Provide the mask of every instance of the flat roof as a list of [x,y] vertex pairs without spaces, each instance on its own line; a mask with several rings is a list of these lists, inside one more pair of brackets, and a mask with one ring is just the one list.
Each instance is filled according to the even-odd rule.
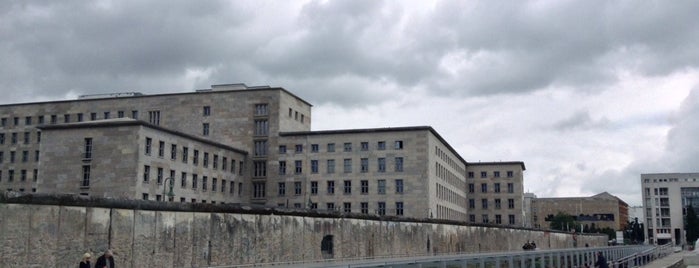
[[501,161],[497,162],[493,161],[494,162],[469,162],[468,165],[520,165],[522,166],[522,170],[527,170],[523,161]]
[[203,143],[247,155],[247,151],[236,148],[188,134],[166,128],[151,124],[145,121],[128,118],[118,118],[114,119],[110,119],[91,121],[58,124],[38,125],[37,128],[44,130],[80,129],[85,128],[99,128],[125,126],[142,126],[182,137]]

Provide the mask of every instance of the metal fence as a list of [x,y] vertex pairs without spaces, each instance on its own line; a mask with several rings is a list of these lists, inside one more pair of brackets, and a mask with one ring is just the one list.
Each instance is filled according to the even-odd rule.
[[232,266],[219,266],[223,267],[365,267],[409,267],[432,268],[450,268],[454,267],[467,268],[578,268],[593,267],[599,251],[607,260],[610,268],[628,268],[639,267],[659,258],[665,257],[673,252],[674,248],[669,245],[662,246],[637,245],[633,246],[622,246],[545,250],[501,252],[430,256],[396,257],[381,259],[344,259],[324,260],[316,262],[286,262],[251,264]]

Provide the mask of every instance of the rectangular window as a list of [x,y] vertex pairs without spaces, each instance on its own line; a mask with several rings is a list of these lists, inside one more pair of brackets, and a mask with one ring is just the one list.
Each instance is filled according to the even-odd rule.
[[481,172],[481,178],[487,178],[487,172]]
[[395,141],[395,149],[398,150],[402,150],[403,148],[403,141],[397,140],[399,141]]
[[286,183],[284,182],[279,182],[278,185],[278,196],[285,196],[286,192]]
[[398,172],[402,172],[403,170],[403,157],[396,157],[395,160],[395,171]]
[[351,152],[352,150],[352,144],[350,143],[344,143],[343,148],[344,148],[344,152]]
[[268,115],[268,104],[255,104],[255,116],[261,116]]
[[277,162],[279,163],[279,170],[278,174],[281,175],[285,175],[286,173],[286,161],[281,161]]
[[311,181],[311,195],[317,195],[318,193],[318,182],[316,181]]
[[199,151],[195,149],[194,151],[193,149],[193,157],[192,161],[193,165],[198,165],[199,153]]
[[83,115],[82,113],[78,113],[77,116],[77,120],[78,122],[82,122],[83,120]]
[[232,194],[234,194],[235,190],[235,183],[234,181],[230,181],[229,193]]
[[378,172],[385,172],[386,170],[386,163],[385,158],[378,158],[377,161],[378,168]]
[[253,198],[264,198],[265,196],[265,183],[263,182],[254,182],[253,185]]
[[44,124],[44,117],[45,116],[42,115],[38,116],[38,124]]
[[377,184],[378,194],[385,194],[386,192],[386,181],[383,179],[381,179],[377,181]]
[[211,188],[212,192],[213,192],[217,191],[217,178],[212,178],[212,186]]
[[50,120],[51,124],[56,124],[57,122],[57,115],[51,115],[51,119]]
[[15,161],[15,151],[10,151],[10,163],[14,163]]
[[513,176],[513,171],[507,171],[507,176],[508,178],[512,178]]
[[482,183],[481,186],[481,192],[483,193],[487,193],[487,187],[488,189],[487,184],[488,183]]
[[495,209],[501,209],[501,199],[495,199],[494,201],[495,205]]
[[385,202],[378,202],[378,207],[377,214],[380,215],[386,215],[386,206]]
[[106,112],[104,112],[104,119],[109,119],[110,117],[110,112],[108,111]]
[[469,222],[474,223],[476,222],[476,218],[474,214],[469,214]]
[[192,189],[197,189],[198,187],[198,175],[196,174],[192,174]]
[[501,189],[500,191],[500,183],[494,183],[494,192],[496,193],[500,193]]
[[368,214],[369,209],[368,202],[361,202],[360,205],[361,213],[364,214]]
[[327,152],[335,152],[335,144],[333,143],[328,143],[327,146]]
[[150,166],[146,165],[144,166],[143,181],[143,182],[148,183],[149,181]]
[[203,167],[208,167],[209,158],[209,154],[208,152],[204,152],[203,156],[203,160],[202,161]]
[[[36,182],[38,181],[38,169],[34,169],[33,172],[33,181]],[[1,176],[1,172],[0,174]]]
[[286,145],[280,145],[279,148],[279,154],[286,154],[287,149]]
[[39,132],[35,133],[37,134],[37,143],[40,143],[41,141],[41,132]]
[[6,127],[7,123],[7,118],[1,118],[0,121],[0,126],[2,127]]
[[360,159],[361,171],[363,173],[367,173],[369,170],[369,162],[368,158],[362,158]]
[[500,176],[500,172],[499,171],[495,171],[494,170],[493,175],[495,178],[499,178]]
[[346,213],[351,213],[351,204],[350,202],[346,202],[344,203],[343,204],[343,212]]
[[28,162],[29,154],[28,156],[28,151],[23,151],[22,154],[22,162]]
[[514,193],[514,185],[513,183],[509,183],[507,184],[508,192],[509,193]]
[[158,157],[164,157],[164,152],[165,142],[163,141],[159,141],[158,153]]
[[474,193],[475,191],[475,185],[473,183],[469,183],[471,184],[468,184],[468,192],[470,193]]
[[326,206],[327,210],[330,211],[334,211],[335,209],[335,204],[331,202],[329,203],[327,203]]
[[187,182],[187,174],[186,172],[182,172],[181,175],[181,187],[182,189],[186,188]]
[[515,223],[515,215],[508,215],[508,221],[510,225],[514,225]]
[[404,215],[404,206],[403,202],[397,202],[395,203],[396,207],[396,214],[397,216],[401,216]]
[[335,173],[335,160],[331,159],[327,160],[327,174],[328,172],[330,174]]
[[210,132],[210,127],[209,123],[203,123],[202,126],[202,135],[205,136],[209,136]]
[[150,111],[148,112],[149,116],[149,120],[148,122],[154,125],[159,125],[160,123],[160,111],[158,110],[153,110],[155,111]]
[[488,214],[482,214],[482,223],[489,223],[489,219]]
[[91,114],[90,112],[90,120],[94,121],[97,120],[97,113],[92,112]]
[[334,186],[335,186],[334,181],[327,181],[327,194],[331,195],[334,194],[335,191]]
[[362,142],[360,143],[361,147],[361,151],[368,151],[369,149],[369,143],[367,142]]
[[351,173],[352,171],[352,164],[351,159],[344,159],[343,162],[343,167],[344,173]]
[[204,106],[203,109],[203,116],[210,116],[211,114],[211,107],[209,106]]
[[182,152],[182,161],[183,163],[187,163],[188,161],[188,147],[184,147],[183,145]]
[[70,114],[64,114],[64,123],[70,123]]
[[221,184],[221,191],[223,194],[226,190],[227,181],[224,179],[222,179]]
[[395,182],[396,193],[401,194],[404,192],[404,186],[403,179],[396,179]]
[[311,152],[319,152],[319,145],[317,144],[312,144],[311,147]]
[[351,194],[352,187],[351,186],[351,180],[345,180],[344,182],[344,186],[343,190],[344,194]]
[[218,169],[219,156],[215,154],[213,155],[212,164],[212,168],[214,169]]
[[266,156],[267,154],[267,150],[268,146],[267,144],[267,140],[257,140],[253,142],[255,147],[254,150],[254,155],[257,156]]
[[124,111],[119,111],[117,112],[118,114],[118,118],[124,118]]
[[171,160],[176,160],[177,158],[177,146],[176,144],[172,144],[171,147]]
[[3,163],[4,159],[4,152],[2,151],[0,151],[0,164]]
[[145,200],[149,200],[149,195],[147,193],[143,193],[142,195],[142,199]]
[[8,169],[8,182],[12,182],[14,179],[14,170],[10,169],[9,171]]
[[26,118],[25,116],[25,125],[32,125],[32,118],[31,116],[27,116]]
[[256,177],[265,177],[266,175],[266,161],[255,161],[253,162],[254,170],[253,176]]
[[515,207],[514,199],[508,199],[508,208],[510,209],[514,209]]
[[24,144],[29,144],[30,142],[30,132],[24,132]]
[[259,119],[261,120],[255,120],[255,135],[258,136],[267,136],[268,134],[269,127],[268,120],[264,119],[266,120]]
[[319,169],[319,164],[318,160],[311,160],[311,173],[316,174],[320,171],[318,171]]
[[486,199],[482,199],[482,209],[488,209],[488,200]]
[[301,144],[296,144],[295,147],[295,151],[296,153],[300,153],[303,152],[303,145]]
[[302,160],[296,160],[295,163],[295,174],[302,174]]
[[377,149],[380,150],[384,150],[386,149],[386,145],[385,141],[381,141],[377,142]]
[[294,182],[294,194],[297,195],[297,196],[302,194],[302,183],[300,182]]
[[475,209],[475,199],[469,199],[469,209]]
[[91,159],[92,157],[92,138],[85,138],[84,141],[84,153],[83,158],[86,159]]
[[5,142],[5,133],[0,133],[0,145],[4,144]]
[[502,219],[500,214],[496,214],[498,215],[495,215],[495,223],[498,224],[502,224]]
[[161,167],[157,168],[157,184],[162,184],[163,180],[163,168],[159,168]]
[[361,194],[368,194],[369,192],[369,184],[368,180],[361,180],[360,182],[361,190]]
[[136,110],[132,110],[132,119],[138,119],[138,111]]
[[207,191],[207,185],[208,177],[206,176],[202,176],[202,191]]

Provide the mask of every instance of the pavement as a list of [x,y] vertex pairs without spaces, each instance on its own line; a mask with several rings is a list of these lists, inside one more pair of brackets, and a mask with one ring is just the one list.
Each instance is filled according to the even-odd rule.
[[[687,251],[680,251],[671,254],[663,258],[655,260],[641,267],[646,268],[667,268],[672,266],[683,260],[684,256],[686,255],[693,254]],[[687,268],[691,267],[693,266],[689,266]],[[694,267],[697,268],[699,267]]]

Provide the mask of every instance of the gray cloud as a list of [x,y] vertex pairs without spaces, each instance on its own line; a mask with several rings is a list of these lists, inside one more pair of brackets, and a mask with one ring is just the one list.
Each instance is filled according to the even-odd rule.
[[596,128],[603,128],[609,125],[610,121],[606,118],[602,118],[598,120],[594,120],[590,115],[588,111],[578,111],[570,116],[570,117],[554,123],[553,126],[556,129],[561,131],[574,130],[586,130]]

